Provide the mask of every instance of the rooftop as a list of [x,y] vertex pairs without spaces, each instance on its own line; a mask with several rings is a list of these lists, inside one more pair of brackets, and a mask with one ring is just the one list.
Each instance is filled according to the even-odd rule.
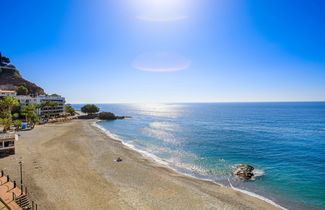
[[0,133],[0,140],[13,139],[15,139],[15,133],[13,132],[8,133],[10,132],[6,133]]
[[16,93],[16,91],[10,90],[0,90],[0,93]]

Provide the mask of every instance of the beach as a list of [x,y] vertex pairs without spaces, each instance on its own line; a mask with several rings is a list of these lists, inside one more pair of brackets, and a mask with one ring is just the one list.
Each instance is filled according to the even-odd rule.
[[[120,142],[111,138],[98,128],[93,125],[96,120],[74,120],[69,122],[48,124],[39,126],[32,130],[20,132],[22,135],[16,145],[16,155],[0,158],[0,167],[15,180],[19,183],[19,161],[23,161],[23,180],[28,189],[31,199],[37,203],[40,209],[277,209],[276,207],[264,201],[240,192],[220,186],[209,181],[201,180],[184,175],[161,165],[145,157],[124,145]],[[123,161],[118,163],[114,161],[117,157],[121,157]]]

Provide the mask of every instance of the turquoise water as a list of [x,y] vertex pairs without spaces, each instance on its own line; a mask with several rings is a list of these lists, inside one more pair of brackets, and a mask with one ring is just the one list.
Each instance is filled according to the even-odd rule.
[[[114,136],[138,150],[151,155],[156,159],[181,172],[200,178],[210,179],[226,186],[230,186],[229,181],[234,187],[252,192],[265,197],[289,209],[324,209],[325,203],[325,103],[319,102],[311,103],[210,103],[176,104],[105,104],[99,105],[102,111],[110,111],[120,115],[126,115],[134,117],[130,119],[111,121],[104,121],[97,123],[110,132]],[[241,181],[232,176],[233,164],[245,163],[250,164],[257,168],[258,176],[255,181]],[[75,105],[77,109],[81,105]]]

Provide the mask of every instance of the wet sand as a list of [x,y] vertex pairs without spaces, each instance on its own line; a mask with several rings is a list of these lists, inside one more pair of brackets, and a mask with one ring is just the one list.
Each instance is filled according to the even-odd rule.
[[[74,120],[69,122],[43,125],[37,127],[33,130],[21,132],[22,136],[16,144],[16,155],[0,158],[0,167],[19,183],[19,170],[18,163],[21,159],[24,164],[24,183],[28,188],[31,199],[37,203],[40,209],[138,209],[278,209],[266,202],[237,191],[223,187],[208,181],[200,180],[180,174],[168,168],[159,165],[153,161],[147,159],[137,152],[130,149],[118,141],[112,139],[99,129],[92,126],[93,120]],[[120,156],[124,161],[118,163],[113,160]]]

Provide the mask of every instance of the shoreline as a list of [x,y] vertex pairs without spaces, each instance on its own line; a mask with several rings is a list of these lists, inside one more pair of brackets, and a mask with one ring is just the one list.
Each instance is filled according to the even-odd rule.
[[[101,132],[92,125],[96,120],[74,120],[69,122],[41,125],[30,131],[19,132],[23,134],[16,145],[16,155],[0,158],[0,167],[15,180],[19,181],[18,161],[23,160],[24,184],[28,187],[30,199],[38,203],[40,209],[170,209],[237,209],[241,208],[250,209],[279,209],[264,201],[234,190],[220,186],[210,181],[202,180],[182,174],[142,156],[140,153],[128,147],[118,140],[112,138]],[[118,164],[114,161],[118,156],[124,160]]]
[[214,184],[219,186],[222,187],[234,190],[248,195],[261,200],[270,204],[277,208],[284,210],[288,210],[288,209],[265,197],[249,191],[238,188],[233,187],[228,178],[228,180],[231,187],[228,187],[222,184],[210,179],[199,178],[187,173],[183,173],[175,169],[168,165],[169,164],[160,158],[150,153],[135,148],[134,146],[127,143],[117,137],[112,133],[97,123],[98,122],[102,121],[103,120],[98,120],[90,124],[94,127],[98,129],[110,138],[111,138],[116,141],[117,141],[126,146],[130,149],[137,152],[144,157],[149,159],[154,162],[162,166],[172,170],[182,175],[199,180],[204,181],[211,182],[211,184]]

